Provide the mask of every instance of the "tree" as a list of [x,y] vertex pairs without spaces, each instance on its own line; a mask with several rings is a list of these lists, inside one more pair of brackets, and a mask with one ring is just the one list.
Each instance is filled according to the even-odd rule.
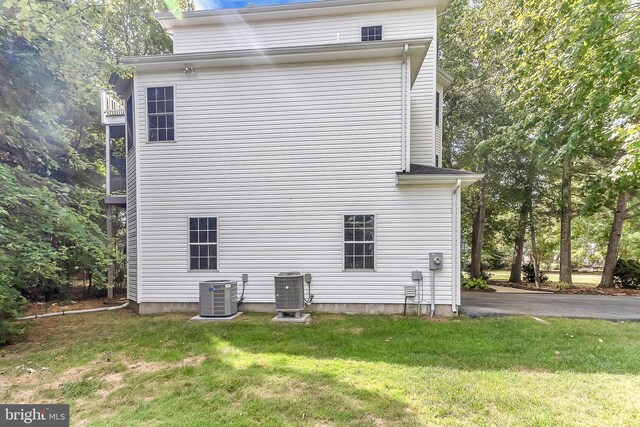
[[117,65],[117,56],[169,52],[172,44],[153,17],[154,12],[191,6],[185,1],[150,2],[75,0],[57,0],[42,2],[28,2],[21,0],[5,0],[0,6],[0,73],[3,77],[0,83],[0,188],[3,196],[0,200],[0,344],[17,331],[9,327],[10,321],[22,308],[23,296],[50,298],[81,272],[88,274],[96,284],[101,284],[110,258],[104,233],[104,214],[101,200],[104,194],[104,139],[97,102],[112,70],[121,71]]
[[[520,129],[525,129],[541,150],[562,168],[560,215],[561,231],[560,260],[560,280],[571,284],[571,220],[575,213],[572,200],[572,188],[576,161],[616,147],[626,147],[628,152],[632,151],[637,133],[637,120],[629,113],[638,109],[628,102],[638,94],[638,7],[625,0],[566,0],[562,1],[542,0],[527,0],[506,10],[507,23],[499,19],[486,31],[507,33],[509,41],[500,52],[498,60],[508,70],[500,75],[499,81],[513,110],[523,112],[514,124]],[[627,170],[635,166],[630,162]]]

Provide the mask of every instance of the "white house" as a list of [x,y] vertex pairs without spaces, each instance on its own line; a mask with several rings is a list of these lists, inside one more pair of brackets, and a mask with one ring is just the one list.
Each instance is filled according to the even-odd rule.
[[[126,106],[126,114],[106,105],[103,122],[117,135],[126,134],[126,200],[109,188],[108,202],[126,207],[128,226],[128,299],[138,313],[197,310],[199,281],[211,279],[239,280],[248,273],[244,310],[274,310],[274,274],[295,271],[312,274],[313,311],[402,313],[407,285],[422,287],[425,296],[407,299],[412,313],[421,299],[428,313],[434,285],[436,314],[456,313],[460,302],[460,191],[482,177],[463,171],[442,168],[442,97],[451,80],[436,66],[437,28],[449,0],[329,0],[276,6],[186,12],[180,20],[171,14],[157,14],[157,19],[175,41],[173,54],[123,58],[135,70],[131,79],[113,78],[114,87]],[[443,253],[442,269],[430,273],[429,253]],[[411,279],[415,270],[422,271],[423,281]]]

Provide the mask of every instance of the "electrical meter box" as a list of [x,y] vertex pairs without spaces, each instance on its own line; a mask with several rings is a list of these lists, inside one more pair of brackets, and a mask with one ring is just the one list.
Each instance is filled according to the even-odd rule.
[[441,270],[443,267],[443,253],[437,252],[439,253],[430,253],[429,256],[429,266],[430,270]]

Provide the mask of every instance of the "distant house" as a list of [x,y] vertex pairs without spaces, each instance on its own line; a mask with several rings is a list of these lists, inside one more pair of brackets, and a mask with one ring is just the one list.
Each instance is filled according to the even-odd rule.
[[[427,313],[433,276],[437,314],[456,313],[460,302],[460,191],[482,177],[463,171],[442,168],[442,99],[451,79],[436,66],[437,28],[448,0],[330,0],[318,2],[261,7],[185,12],[181,20],[168,13],[156,17],[174,41],[174,54],[123,58],[135,70],[132,79],[112,79],[122,103],[105,96],[103,117],[110,145],[117,134],[126,154],[126,170],[113,167],[116,158],[111,153],[107,203],[126,207],[128,226],[128,299],[138,313],[197,310],[198,282],[209,279],[240,279],[243,273],[249,274],[244,305],[248,310],[274,310],[274,274],[296,270],[313,274],[312,291],[315,297],[311,311],[402,313],[406,300],[413,313],[420,299]],[[430,253],[442,253],[442,268],[430,274]],[[124,185],[126,175],[126,197],[112,185]],[[413,286],[418,286],[418,296],[406,298]],[[415,280],[412,271],[422,271],[423,281]]]

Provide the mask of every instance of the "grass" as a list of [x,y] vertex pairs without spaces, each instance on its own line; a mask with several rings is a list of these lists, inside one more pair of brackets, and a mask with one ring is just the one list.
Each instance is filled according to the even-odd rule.
[[[600,283],[601,275],[600,273],[574,273],[572,275],[574,285],[579,286],[595,287]],[[488,273],[492,273],[491,279],[496,280],[501,280],[505,281],[509,279],[511,273],[507,270],[493,270]],[[555,283],[559,282],[559,272],[543,272],[548,275],[550,281]]]
[[586,320],[514,318],[464,319],[433,322],[421,319],[383,316],[314,315],[311,325],[272,324],[268,314],[246,314],[232,322],[189,323],[186,315],[172,314],[140,317],[126,311],[42,319],[34,322],[21,342],[0,349],[0,402],[70,402],[72,424],[107,426],[151,425],[155,426],[266,425],[348,425],[559,426],[630,426],[640,424],[640,324]]

